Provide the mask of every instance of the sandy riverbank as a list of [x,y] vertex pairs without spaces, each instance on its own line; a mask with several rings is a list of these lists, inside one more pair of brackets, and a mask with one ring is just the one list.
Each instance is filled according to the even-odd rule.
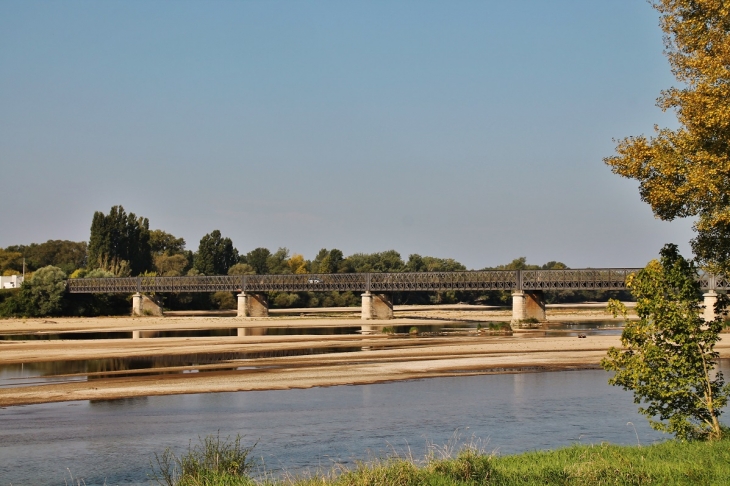
[[[133,357],[145,361],[161,356],[163,363],[154,368],[106,370],[71,374],[60,378],[78,380],[34,386],[6,386],[0,389],[0,406],[75,400],[99,400],[152,395],[280,389],[366,383],[471,374],[525,372],[589,368],[598,366],[608,347],[620,345],[618,336],[595,335],[582,339],[572,336],[544,336],[544,332],[523,332],[508,336],[479,335],[433,336],[402,336],[349,334],[120,339],[66,340],[0,340],[0,365],[26,364],[40,366],[44,363],[73,360],[122,360]],[[23,334],[66,331],[120,331],[178,329],[218,329],[302,326],[306,327],[359,326],[363,321],[355,319],[305,317],[301,318],[240,319],[234,318],[178,317],[174,318],[124,318],[9,320],[0,321],[0,333]],[[468,317],[451,314],[445,320],[432,314],[387,321],[367,321],[368,325],[402,326],[462,322]],[[222,357],[210,364],[177,365],[164,362],[164,357],[207,355],[214,353]],[[730,357],[729,339],[716,346],[722,357]]]
[[[34,334],[73,332],[121,332],[208,329],[232,329],[242,327],[258,328],[267,327],[290,328],[355,327],[363,325],[400,326],[437,325],[482,322],[510,322],[512,314],[511,309],[482,306],[454,305],[436,306],[395,306],[395,320],[381,321],[361,321],[358,308],[341,308],[321,309],[325,314],[329,312],[338,317],[323,317],[311,311],[303,315],[291,316],[299,310],[277,313],[268,318],[239,318],[228,316],[195,315],[189,316],[141,317],[54,318],[40,319],[0,319],[0,335],[7,334],[29,335]],[[547,322],[594,321],[614,321],[619,325],[621,321],[606,313],[605,304],[584,304],[577,306],[548,306]],[[344,315],[346,310],[351,315]]]

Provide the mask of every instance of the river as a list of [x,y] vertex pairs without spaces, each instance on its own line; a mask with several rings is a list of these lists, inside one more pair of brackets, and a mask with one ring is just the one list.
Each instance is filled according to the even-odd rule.
[[[645,418],[638,414],[631,393],[607,385],[608,374],[601,370],[570,371],[452,377],[367,385],[291,390],[168,396],[94,402],[71,402],[1,408],[0,485],[54,485],[59,484],[114,485],[149,484],[150,460],[169,446],[179,453],[198,437],[219,432],[221,436],[244,435],[243,444],[258,443],[252,453],[260,462],[259,470],[278,475],[283,471],[296,473],[395,453],[422,459],[430,443],[440,447],[457,437],[461,442],[477,441],[483,449],[505,454],[523,451],[561,447],[576,443],[648,444],[669,438],[650,429]],[[720,363],[725,373],[730,373],[730,361]]]

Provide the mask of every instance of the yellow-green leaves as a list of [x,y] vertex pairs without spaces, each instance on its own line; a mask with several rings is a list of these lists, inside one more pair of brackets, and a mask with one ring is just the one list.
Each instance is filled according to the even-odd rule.
[[[631,292],[637,298],[636,310],[639,321],[627,321],[622,336],[623,349],[611,348],[601,364],[605,370],[616,372],[608,383],[633,391],[635,402],[641,405],[639,411],[647,416],[653,428],[674,434],[681,439],[706,438],[720,439],[722,432],[718,419],[722,407],[727,403],[730,388],[723,383],[722,375],[713,376],[713,370],[717,356],[713,349],[722,326],[720,318],[708,323],[701,316],[701,293],[694,266],[679,254],[675,245],[667,245],[662,249],[660,261],[654,260],[629,280]],[[626,309],[620,302],[612,301],[608,306],[614,313],[626,316]]]
[[698,236],[693,242],[693,249],[700,262],[725,271],[730,271],[730,6],[726,0],[657,0],[652,4],[661,14],[660,25],[665,34],[666,53],[675,76],[681,85],[663,91],[657,103],[660,108],[676,112],[680,127],[676,130],[655,128],[655,135],[649,138],[642,136],[624,138],[617,143],[616,155],[603,159],[616,174],[639,181],[641,199],[651,205],[655,214],[662,219],[671,220],[677,217],[700,216],[695,226]]

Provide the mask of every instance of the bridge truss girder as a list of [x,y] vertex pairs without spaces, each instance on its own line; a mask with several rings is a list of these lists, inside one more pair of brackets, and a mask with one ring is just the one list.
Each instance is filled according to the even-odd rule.
[[[239,276],[132,277],[72,279],[67,280],[67,290],[72,293],[142,293],[239,291],[248,292],[320,292],[325,291],[384,292],[437,291],[480,291],[499,290],[506,291],[529,290],[557,291],[566,290],[625,290],[627,276],[640,270],[636,268],[609,268],[605,269],[523,270],[470,271],[456,272],[368,273],[330,274],[249,275]],[[730,283],[725,277],[703,274],[699,277],[701,286],[706,289],[728,289]]]

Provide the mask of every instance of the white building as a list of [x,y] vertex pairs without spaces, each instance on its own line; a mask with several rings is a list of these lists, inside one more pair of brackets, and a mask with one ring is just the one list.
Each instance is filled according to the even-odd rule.
[[15,275],[11,276],[0,276],[0,288],[6,289],[19,288],[23,282],[24,277],[19,275]]

